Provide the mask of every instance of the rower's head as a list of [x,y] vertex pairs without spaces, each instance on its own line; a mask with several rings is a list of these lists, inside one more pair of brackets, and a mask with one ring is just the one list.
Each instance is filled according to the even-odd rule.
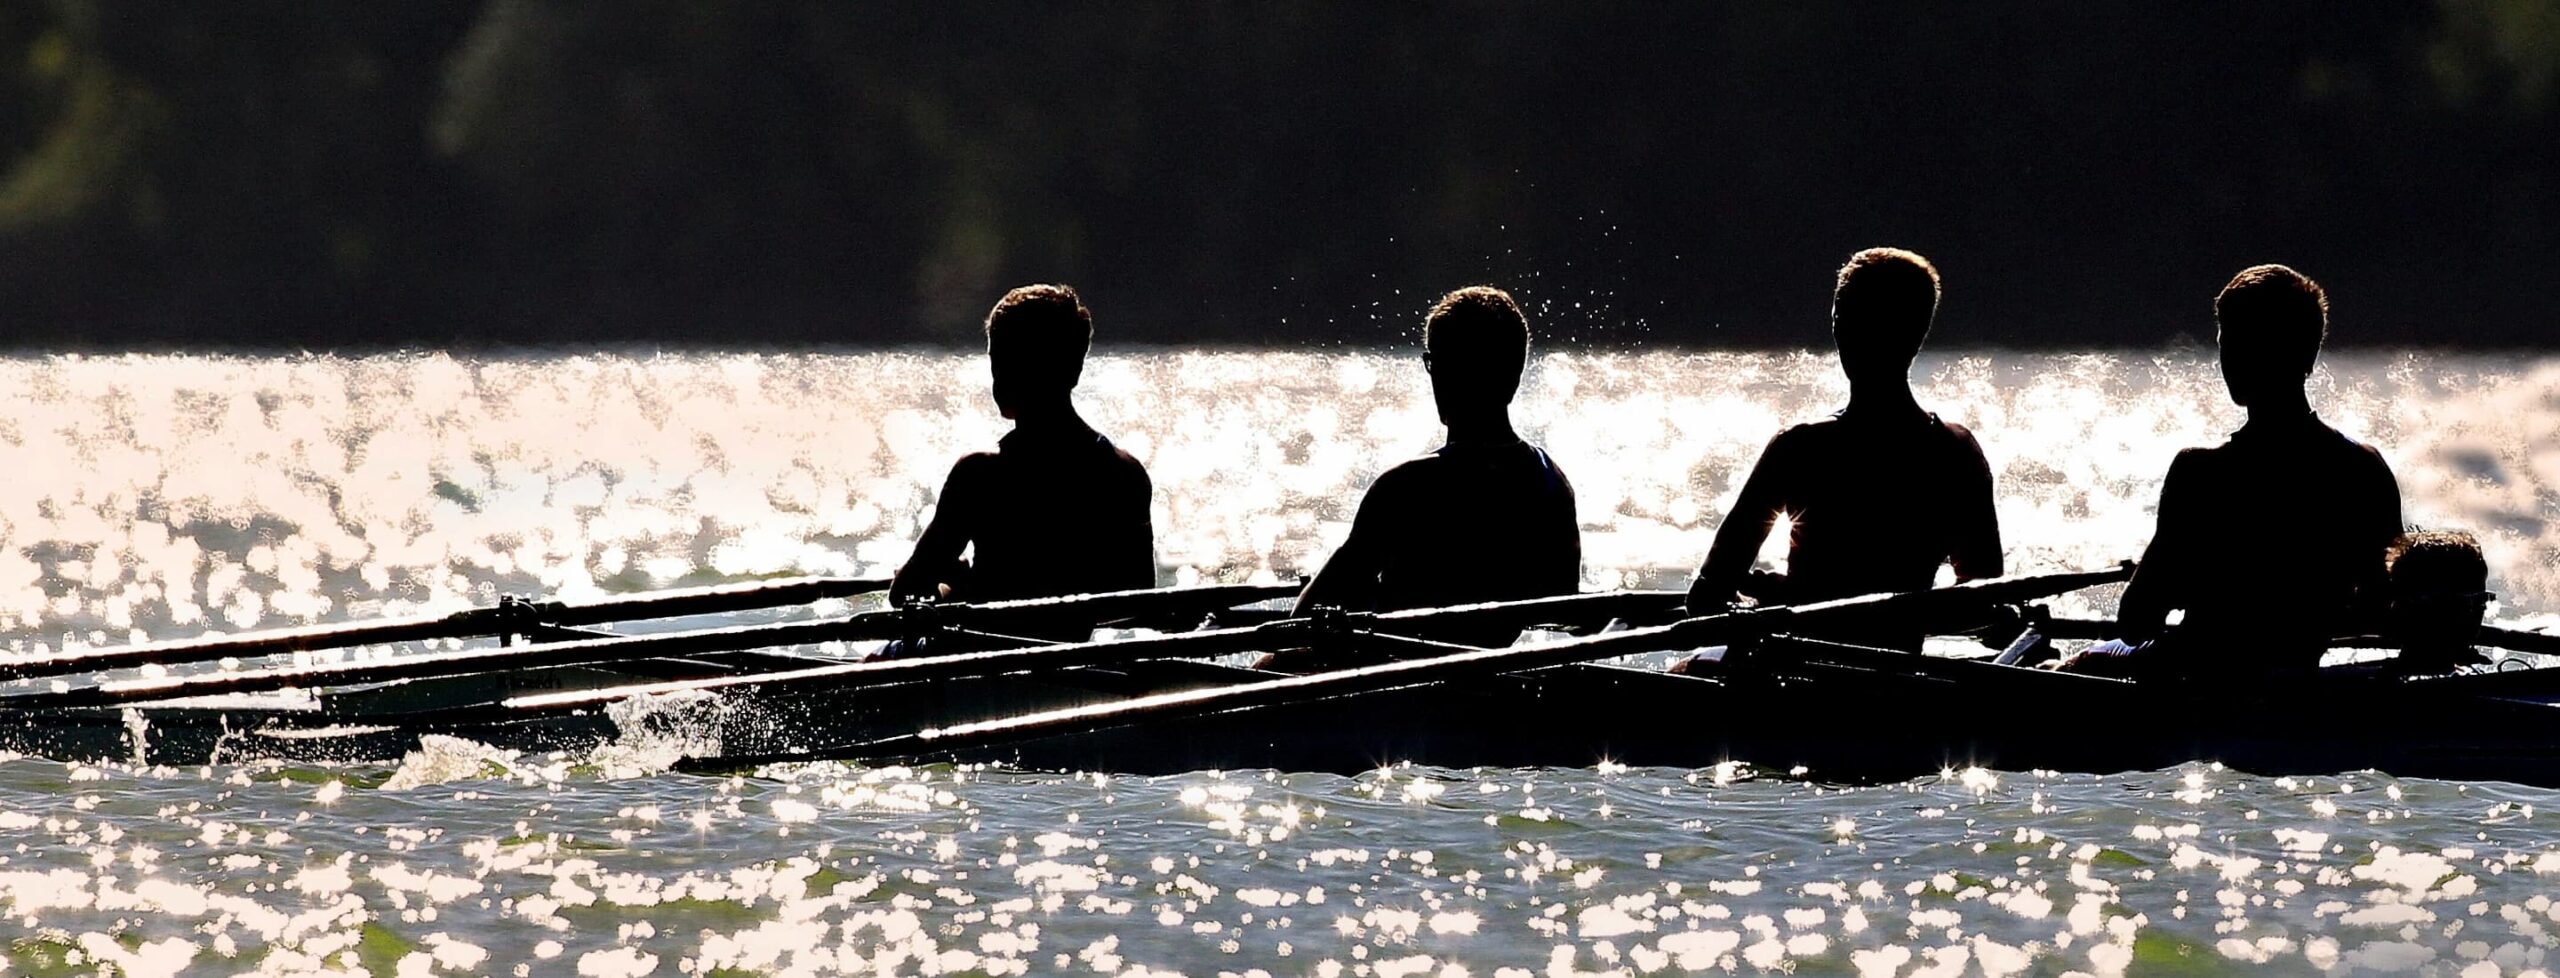
[[1093,336],[1092,316],[1074,289],[1065,285],[1038,284],[1015,288],[1002,297],[987,315],[984,326],[993,381],[993,396],[1004,418],[1013,419],[1023,409],[1039,410],[1044,404],[1063,403],[1076,384]]
[[1837,272],[1832,313],[1832,329],[1844,372],[1856,388],[1877,382],[1906,383],[1909,369],[1931,328],[1942,290],[1938,272],[1924,256],[1900,248],[1874,248],[1855,253]]
[[2215,301],[2221,368],[2233,401],[2244,408],[2257,401],[2298,399],[2304,382],[2313,368],[2326,333],[2328,304],[2324,290],[2315,281],[2284,265],[2264,264],[2241,271],[2222,289]]
[[1527,359],[1528,329],[1524,314],[1510,294],[1490,286],[1472,286],[1451,292],[1440,298],[1426,315],[1424,330],[1425,365],[1432,381],[1435,403],[1445,424],[1456,418],[1472,418],[1505,408],[1516,393]]
[[2388,553],[2389,637],[2394,644],[2409,650],[2446,649],[2469,650],[2491,597],[2487,590],[2487,567],[2479,543],[2473,535],[2462,531],[2412,531],[2395,542]]

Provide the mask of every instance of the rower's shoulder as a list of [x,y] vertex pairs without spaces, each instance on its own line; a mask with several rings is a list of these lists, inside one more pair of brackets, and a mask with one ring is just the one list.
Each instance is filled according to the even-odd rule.
[[2229,453],[2227,444],[2207,446],[2192,446],[2180,449],[2173,455],[2165,477],[2172,481],[2183,481],[2213,469],[2217,462]]
[[1003,465],[1003,456],[997,451],[977,451],[964,454],[955,461],[950,472],[950,481],[956,483],[977,481],[998,478]]
[[1096,436],[1106,455],[1105,465],[1126,474],[1131,474],[1142,480],[1147,478],[1144,465],[1128,451],[1118,446],[1105,436]]
[[2379,449],[2330,425],[2326,421],[2314,418],[2317,428],[2316,436],[2324,447],[2323,453],[2338,470],[2355,473],[2366,477],[2394,478],[2387,460]]
[[2348,454],[2359,462],[2388,469],[2388,463],[2382,452],[2372,444],[2330,428],[2331,433],[2346,447]]
[[2347,452],[2348,464],[2366,484],[2389,494],[2396,500],[2399,486],[2396,474],[2381,451],[2372,445],[2342,434],[2341,438],[2349,448]]
[[1979,452],[1979,441],[1968,426],[1956,421],[1937,418],[1937,424],[1953,439],[1960,444],[1971,447]]
[[1841,417],[1833,416],[1813,421],[1801,422],[1784,427],[1771,437],[1763,455],[1780,451],[1816,447],[1853,436],[1854,430]]

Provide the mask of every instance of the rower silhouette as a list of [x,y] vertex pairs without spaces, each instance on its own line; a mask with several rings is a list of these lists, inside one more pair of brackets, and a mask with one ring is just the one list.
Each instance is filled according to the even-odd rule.
[[1355,611],[1381,611],[1570,594],[1579,589],[1581,573],[1579,527],[1572,487],[1549,455],[1516,435],[1508,413],[1526,363],[1529,328],[1513,297],[1498,289],[1479,286],[1456,290],[1438,300],[1424,322],[1424,361],[1448,441],[1427,455],[1401,463],[1377,477],[1359,505],[1349,535],[1300,595],[1294,614],[1303,615],[1320,606]]
[[[1940,294],[1939,273],[1925,258],[1909,251],[1879,247],[1854,254],[1837,274],[1831,319],[1841,367],[1850,383],[1850,403],[1829,419],[1787,428],[1770,440],[1721,526],[1687,596],[1690,614],[1715,614],[1744,599],[1791,604],[1879,592],[1920,590],[1934,585],[1940,566],[1951,564],[1959,581],[2002,575],[2003,555],[1988,463],[1971,432],[1922,408],[1909,386],[1909,370],[1932,325]],[[1753,574],[1751,566],[1769,533],[1783,520],[1790,537],[1785,575]],[[1920,636],[1894,631],[1849,637],[1915,648]]]
[[[2195,676],[2211,671],[2307,671],[2316,667],[2330,637],[2367,631],[2385,593],[2386,551],[2403,530],[2397,481],[2379,453],[2325,425],[2310,408],[2304,388],[2327,330],[2327,299],[2319,284],[2283,265],[2260,265],[2240,272],[2215,299],[2221,369],[2232,401],[2247,410],[2248,421],[2221,446],[2185,449],[2172,461],[2161,490],[2155,534],[2119,603],[2120,640],[2095,647],[2060,664],[2067,671],[2140,676]],[[2176,628],[2166,623],[2173,610],[2185,613]]]
[[891,600],[904,605],[928,598],[987,601],[1154,588],[1157,568],[1151,536],[1151,482],[1140,463],[1086,423],[1071,401],[1093,334],[1092,317],[1073,288],[1062,285],[1031,285],[1012,290],[996,303],[985,320],[993,398],[1003,416],[1016,424],[994,452],[975,452],[957,460],[937,500],[933,517],[892,583]]

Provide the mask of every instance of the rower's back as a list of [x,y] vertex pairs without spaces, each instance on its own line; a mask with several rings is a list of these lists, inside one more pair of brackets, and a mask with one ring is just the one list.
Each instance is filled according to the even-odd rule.
[[1072,394],[1092,338],[1091,315],[1073,289],[1062,285],[1034,285],[1011,290],[985,320],[994,398],[1003,416],[1017,423],[994,452],[971,453],[956,462],[936,503],[935,514],[892,587],[892,599],[904,603],[931,596],[978,602],[1150,588],[1157,584],[1151,520],[1151,483],[1141,464],[1088,425],[1073,407]]
[[[1830,419],[1788,428],[1771,440],[1727,513],[1690,591],[1691,614],[1710,614],[1746,596],[1764,603],[1794,603],[1932,587],[1942,566],[1952,565],[1958,579],[1996,577],[2004,570],[1990,468],[1972,432],[1923,409],[1910,391],[1908,373],[1933,323],[1940,292],[1938,272],[1924,257],[1901,249],[1877,248],[1854,254],[1836,276],[1831,330],[1851,392],[1849,406]],[[1769,533],[1782,524],[1789,534],[1786,574],[1754,576],[1750,568]],[[1915,648],[1920,636],[1902,629],[1833,636]]]
[[1526,318],[1510,295],[1489,287],[1470,287],[1443,296],[1425,319],[1425,359],[1437,408],[1449,434],[1445,446],[1385,471],[1363,497],[1348,537],[1311,582],[1297,604],[1301,614],[1320,606],[1356,611],[1383,611],[1572,594],[1581,582],[1579,527],[1572,487],[1552,458],[1514,433],[1507,413],[1525,367],[1528,341]]
[[[2155,535],[2120,603],[2119,624],[2129,641],[2167,636],[2150,672],[2192,675],[2231,670],[2299,670],[2313,668],[2330,637],[2366,630],[2386,576],[2385,554],[2403,530],[2397,481],[2379,453],[2324,424],[2311,410],[2303,389],[2326,331],[2326,296],[2315,282],[2282,265],[2245,269],[2216,299],[2222,369],[2233,400],[2248,410],[2249,421],[2222,445],[2181,451],[2163,480]],[[2174,631],[2165,622],[2172,609],[2185,612]]]
[[[1756,466],[1733,517],[1767,523],[1773,513],[1784,513],[1789,535],[1785,578],[1741,588],[1762,601],[1797,603],[1883,592],[1931,588],[1942,566],[1953,564],[1966,579],[1997,575],[2001,561],[1991,473],[1979,443],[1966,427],[1920,410],[1863,410],[1854,405],[1829,419],[1788,428],[1772,439]],[[1750,549],[1727,551],[1726,559],[1754,557],[1761,540],[1744,535]]]
[[1374,547],[1376,584],[1371,609],[1385,611],[1572,594],[1580,584],[1579,530],[1573,490],[1563,473],[1543,450],[1518,439],[1462,442],[1453,438],[1449,444],[1383,472],[1364,498],[1352,532],[1367,529]]
[[1079,420],[1042,430],[1021,428],[999,440],[998,451],[967,455],[956,464],[937,506],[966,513],[972,551],[964,583],[954,593],[974,602],[1150,588],[1156,585],[1151,529],[1151,482],[1140,463]]

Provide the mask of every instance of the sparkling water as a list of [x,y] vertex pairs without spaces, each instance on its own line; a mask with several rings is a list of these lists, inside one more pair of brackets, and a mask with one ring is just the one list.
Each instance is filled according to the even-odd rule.
[[[1393,767],[1355,778],[1261,771],[1128,779],[1006,770],[795,768],[735,779],[666,774],[670,744],[621,744],[587,757],[525,757],[440,739],[391,764],[314,769],[257,763],[171,771],[0,760],[0,949],[8,974],[1063,974],[1481,975],[1586,973],[2141,974],[2241,969],[2512,974],[2540,967],[2558,917],[2550,792],[2497,784],[2397,781],[2384,772],[2273,780],[2210,767],[2116,774],[1956,771],[1909,784],[1841,789],[1731,768],[1443,771]],[[935,355],[591,356],[543,359],[114,357],[0,360],[0,637],[14,653],[468,606],[511,592],[561,597],[784,573],[884,574],[901,560],[951,459],[1001,434],[976,357]],[[1078,400],[1090,419],[1150,467],[1165,581],[1282,581],[1311,570],[1341,535],[1364,482],[1437,436],[1418,362],[1370,354],[1128,352],[1096,358]],[[1759,446],[1780,427],[1836,408],[1845,389],[1827,358],[1805,355],[1564,355],[1537,360],[1515,416],[1570,474],[1579,494],[1589,586],[1674,586],[1694,567]],[[2139,554],[2168,457],[2238,425],[2210,362],[2189,354],[1931,356],[1916,371],[1923,403],[1979,432],[1994,470],[2014,570],[2089,566]],[[2314,381],[2314,404],[2331,423],[2382,448],[2400,478],[2410,523],[2480,533],[2504,617],[2533,621],[2560,610],[2552,489],[2560,483],[2560,363],[2366,353],[2332,357]]]

